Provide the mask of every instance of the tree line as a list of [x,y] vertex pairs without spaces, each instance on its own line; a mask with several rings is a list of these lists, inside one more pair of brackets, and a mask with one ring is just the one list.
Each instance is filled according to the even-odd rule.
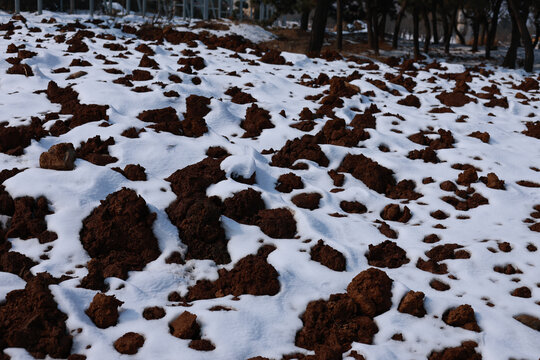
[[[525,71],[532,71],[534,63],[534,49],[538,45],[540,34],[540,0],[262,0],[274,5],[280,14],[294,12],[301,13],[300,27],[307,31],[310,14],[313,10],[311,38],[308,51],[312,56],[321,52],[328,16],[335,16],[337,23],[337,49],[342,50],[342,22],[358,19],[366,22],[369,47],[378,55],[380,43],[384,38],[387,22],[391,19],[394,23],[392,39],[392,47],[397,48],[400,40],[399,36],[404,17],[410,16],[413,24],[413,45],[415,58],[420,58],[421,52],[428,53],[431,44],[442,44],[445,52],[449,55],[451,39],[456,35],[462,44],[466,41],[458,26],[458,15],[462,14],[472,30],[472,41],[471,50],[476,53],[482,44],[485,48],[485,57],[490,60],[495,44],[498,25],[502,14],[508,14],[512,28],[510,44],[502,65],[509,68],[516,68],[517,48],[522,45],[525,51],[524,66]],[[535,29],[534,40],[527,26],[528,19],[534,24]],[[420,32],[423,32],[423,47],[420,46]],[[443,30],[441,35],[439,29]]]

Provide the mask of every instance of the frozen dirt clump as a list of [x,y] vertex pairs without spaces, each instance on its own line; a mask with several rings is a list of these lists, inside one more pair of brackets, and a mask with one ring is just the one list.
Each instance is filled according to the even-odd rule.
[[369,265],[378,267],[397,268],[405,264],[409,263],[410,260],[406,257],[406,252],[394,242],[389,240],[387,240],[377,245],[369,245],[369,250],[365,255],[368,261]]
[[174,336],[181,339],[199,339],[201,330],[198,322],[197,321],[197,316],[187,311],[185,311],[182,313],[169,324],[170,333]]
[[405,223],[409,221],[412,216],[410,210],[406,205],[403,210],[402,210],[398,204],[387,204],[384,208],[380,215],[382,219],[391,221],[395,221]]
[[138,164],[127,164],[123,170],[117,167],[111,169],[118,172],[122,174],[123,176],[132,181],[145,181],[147,180],[147,176],[145,172],[145,168]]
[[335,271],[346,271],[346,258],[342,253],[328,245],[324,244],[323,240],[319,240],[317,244],[310,248],[310,254],[311,260],[318,262],[322,265],[327,267]]
[[480,332],[481,330],[477,323],[474,310],[470,305],[467,304],[459,306],[456,308],[449,309],[444,313],[442,318],[445,323],[451,326],[458,327],[471,331]]
[[527,130],[522,131],[522,133],[530,137],[537,138],[535,139],[540,139],[540,121],[537,121],[533,122],[528,122],[525,124],[527,128]]
[[27,196],[13,199],[13,212],[10,225],[6,232],[6,238],[20,238],[24,240],[33,238],[37,238],[42,243],[46,243],[55,240],[57,237],[56,233],[47,230],[47,223],[44,217],[53,213],[49,210],[48,201],[45,197],[40,197],[36,199]]
[[224,210],[223,214],[240,223],[245,224],[252,225],[256,223],[257,215],[260,210],[264,210],[266,207],[260,192],[256,191],[251,188],[238,192],[231,197],[224,200],[223,204]]
[[33,117],[31,124],[27,126],[22,126],[14,127],[8,126],[4,123],[0,124],[0,152],[4,153],[8,155],[18,156],[23,154],[24,148],[28,147],[33,139],[38,141],[47,135],[47,131],[44,130],[39,119]]
[[475,349],[478,345],[475,341],[464,341],[460,346],[454,347],[445,348],[440,351],[434,351],[429,355],[428,360],[482,360],[482,355],[476,352]]
[[175,109],[171,107],[166,108],[142,111],[137,117],[141,121],[154,123],[154,125],[150,125],[149,127],[154,129],[159,132],[162,131],[168,132],[177,135],[182,135],[183,133],[182,125],[179,119]]
[[424,298],[425,296],[423,292],[416,292],[411,290],[403,297],[398,307],[398,311],[402,313],[406,313],[420,318],[426,316],[426,311],[424,307]]
[[310,135],[306,135],[301,138],[297,138],[293,140],[288,140],[284,146],[275,154],[273,156],[270,165],[280,167],[292,167],[294,162],[299,159],[307,159],[315,162],[321,166],[326,167],[330,162],[320,147],[316,142],[316,138]]
[[265,209],[258,212],[257,220],[256,224],[260,227],[261,231],[270,237],[277,239],[284,239],[293,238],[296,234],[297,229],[296,226],[296,221],[290,210],[285,208],[278,208],[276,209]]
[[157,214],[150,212],[144,199],[131,189],[123,189],[111,194],[83,220],[83,226],[80,232],[80,239],[84,248],[92,258],[88,266],[90,272],[82,281],[82,286],[93,289],[104,289],[104,279],[111,276],[126,279],[129,271],[140,271],[150,262],[156,259],[160,254],[158,242],[151,229]]
[[288,193],[292,192],[292,190],[297,189],[303,189],[304,187],[301,177],[298,176],[292,173],[288,173],[280,175],[278,179],[276,184],[275,189],[279,191],[279,192]]
[[67,315],[60,311],[48,286],[55,283],[54,279],[47,273],[42,273],[31,279],[29,279],[24,289],[11,291],[6,297],[6,301],[0,305],[0,355],[3,349],[10,347],[17,347],[26,349],[31,355],[37,358],[44,358],[48,355],[54,358],[66,358],[70,354],[72,345],[72,338],[69,334],[65,323]]
[[225,172],[220,168],[221,160],[210,158],[205,158],[199,162],[188,166],[175,172],[167,178],[165,180],[171,183],[172,190],[178,197],[189,197],[197,194],[202,196],[206,194],[206,189],[211,185],[219,182],[225,179]]
[[319,208],[319,204],[322,197],[319,193],[301,193],[292,197],[291,200],[297,207],[310,210],[314,210]]
[[190,95],[186,100],[186,111],[184,114],[184,119],[182,122],[182,126],[184,130],[184,135],[190,137],[199,137],[208,132],[207,125],[204,118],[211,110],[208,106],[210,103],[210,99],[204,96]]
[[361,154],[357,155],[347,154],[336,171],[349,173],[361,181],[369,188],[379,193],[384,194],[388,187],[396,186],[396,182],[393,171],[380,165],[376,162],[368,158]]
[[260,135],[264,129],[274,128],[276,126],[270,121],[271,117],[269,111],[259,107],[255,103],[251,107],[247,108],[245,118],[240,124],[240,127],[246,131],[242,136],[244,138],[250,138],[255,137]]
[[118,323],[119,314],[118,309],[124,302],[118,300],[114,295],[110,296],[106,295],[102,293],[97,293],[94,297],[88,309],[85,311],[88,316],[97,327],[104,329],[109,327],[114,326]]
[[76,154],[78,158],[81,158],[99,166],[103,166],[118,161],[116,157],[111,156],[109,153],[109,146],[114,145],[115,141],[113,137],[109,137],[107,140],[103,141],[99,135],[82,142],[76,150]]
[[41,168],[57,170],[74,170],[75,153],[75,149],[71,143],[61,143],[52,146],[47,152],[42,153],[39,159],[40,166]]
[[363,313],[369,316],[375,316],[383,313],[389,310],[392,304],[391,296],[392,281],[385,272],[374,268],[369,268],[356,276],[350,283],[347,288],[347,293],[359,306]]
[[116,340],[113,345],[114,345],[115,350],[122,354],[133,355],[137,353],[139,349],[144,345],[145,339],[141,334],[136,333],[132,332],[128,332]]
[[267,257],[275,248],[269,245],[265,245],[259,249],[256,255],[249,255],[239,260],[231,270],[221,269],[218,270],[219,277],[216,281],[200,280],[190,289],[184,300],[191,301],[223,297],[228,295],[239,296],[243,294],[258,295],[274,295],[278,293],[280,289],[280,284],[278,279],[279,275],[275,268],[267,262]]

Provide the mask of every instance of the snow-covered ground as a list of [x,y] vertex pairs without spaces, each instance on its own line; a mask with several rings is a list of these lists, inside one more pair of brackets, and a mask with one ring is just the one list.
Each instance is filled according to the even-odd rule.
[[[410,260],[395,268],[379,267],[393,280],[391,309],[373,318],[378,328],[371,345],[355,341],[342,357],[346,358],[354,351],[368,359],[420,359],[469,339],[477,343],[476,351],[485,359],[538,359],[540,352],[540,332],[512,318],[523,313],[540,319],[540,234],[528,228],[538,224],[540,197],[540,139],[521,133],[539,120],[540,90],[516,90],[527,76],[540,81],[539,75],[488,66],[448,79],[445,74],[464,73],[465,66],[441,61],[439,66],[421,70],[434,59],[404,67],[403,78],[417,82],[411,91],[388,80],[398,75],[401,68],[378,62],[312,59],[300,54],[282,53],[287,65],[262,63],[257,50],[238,54],[225,48],[208,46],[198,40],[176,44],[142,39],[115,26],[101,26],[80,20],[96,37],[82,37],[88,52],[67,52],[68,44],[55,36],[64,34],[68,41],[78,29],[59,31],[57,26],[72,22],[78,17],[48,12],[41,16],[24,13],[27,22],[15,21],[16,28],[10,37],[0,30],[0,50],[5,51],[9,44],[38,54],[21,62],[29,66],[34,75],[6,74],[13,64],[0,60],[0,122],[12,127],[31,124],[31,117],[38,117],[48,131],[57,120],[44,121],[46,113],[60,113],[61,105],[50,101],[45,90],[53,80],[60,88],[73,87],[81,104],[107,105],[108,121],[89,121],[58,136],[47,135],[30,143],[18,157],[0,152],[0,169],[25,169],[2,183],[12,199],[24,196],[48,198],[51,213],[45,217],[48,230],[57,233],[58,239],[44,244],[35,239],[8,238],[11,248],[36,262],[30,273],[47,272],[58,278],[66,274],[72,278],[49,286],[59,309],[67,315],[66,325],[74,339],[71,352],[86,355],[88,359],[128,359],[113,349],[113,342],[128,331],[144,335],[144,343],[133,359],[246,359],[257,356],[278,359],[293,353],[314,354],[309,350],[295,345],[296,334],[303,326],[302,317],[309,302],[345,292],[353,277],[370,267],[366,256],[370,247],[389,239],[377,229],[384,220],[398,235],[394,240]],[[248,187],[260,192],[267,209],[288,208],[293,213],[297,232],[294,238],[274,239],[257,226],[242,224],[222,214],[221,218],[231,262],[220,266],[208,259],[191,259],[180,265],[164,261],[176,250],[184,256],[188,250],[166,210],[177,197],[166,178],[177,171],[204,159],[208,147],[221,146],[232,154],[220,163],[226,178],[207,187],[206,195],[225,199]],[[85,313],[97,291],[79,286],[91,258],[79,240],[84,221],[105,197],[124,188],[134,189],[157,216],[152,226],[161,254],[141,271],[132,271],[126,279],[109,277],[107,293],[122,301],[118,325],[99,329]],[[321,132],[330,113],[314,119],[313,129],[307,132],[294,128],[304,107],[315,113],[321,107],[320,98],[307,100],[330,89],[328,79],[320,87],[302,85],[321,75],[350,78],[337,84],[352,90],[352,94],[334,93],[344,104],[333,108],[336,117],[344,119],[350,132],[353,118],[375,105],[376,126],[363,129],[370,135],[353,147],[340,146],[330,138],[318,145],[328,159],[327,165],[300,158],[308,166],[294,170],[270,165],[273,154],[269,149],[280,150],[287,141]],[[276,295],[233,295],[189,302],[169,301],[171,292],[184,296],[199,279],[217,280],[219,268],[231,269],[241,259],[257,252],[262,243],[275,246],[266,261],[277,270],[280,289]],[[347,154],[362,155],[393,171],[395,180],[413,180],[419,199],[390,198],[387,192],[371,190],[361,179],[369,170],[352,171],[338,170],[345,175],[344,185],[334,185],[327,171],[338,169]],[[210,98],[210,112],[203,117],[209,131],[196,138],[148,128],[152,123],[137,119],[142,111],[172,107],[182,121],[190,94]],[[40,155],[57,143],[72,143],[74,148],[98,134],[102,139],[115,138],[108,151],[117,161],[100,166],[78,157],[71,172],[40,168]],[[235,85],[256,99],[257,106],[268,111],[273,127],[264,129],[258,137],[245,137],[241,124],[251,103],[237,104],[225,92]],[[197,316],[203,339],[209,339],[216,348],[209,352],[189,348],[190,341],[171,336],[168,324],[186,310]],[[310,249],[320,240],[345,255],[346,271],[334,271],[310,259]],[[489,203],[464,211],[440,199],[454,194],[439,187],[445,181],[460,182],[457,193],[481,194]],[[417,268],[418,259],[429,259],[425,253],[438,245],[460,244],[460,256],[445,253],[437,263],[447,265],[447,271],[437,274]],[[446,310],[468,303],[473,309],[480,332],[449,325],[442,320]],[[241,35],[256,43],[272,36],[260,27],[227,23],[229,30],[188,29],[179,25],[175,30]],[[408,159],[410,151],[425,149],[440,129],[450,131],[454,141],[439,147],[431,146],[440,162]],[[397,310],[401,300],[409,290],[424,292],[426,316],[419,318]],[[465,79],[464,94],[474,100],[462,106],[440,104],[439,93],[453,91],[457,79]],[[25,287],[25,281],[16,275],[0,271],[0,310],[8,292]],[[457,180],[468,167],[462,164],[475,166],[479,178],[493,172],[504,184],[504,189],[489,188],[479,179]],[[275,190],[278,177],[291,171],[301,178],[305,188],[286,193]],[[132,181],[110,168],[138,164],[145,168],[147,181]],[[322,196],[315,210],[298,207],[290,198],[301,193],[317,193]],[[403,223],[382,212],[389,203],[409,208],[413,217]],[[135,68],[148,71],[153,79],[132,82],[133,88],[112,81],[132,73]],[[157,68],[138,67],[143,54],[134,48],[144,43],[153,50]],[[203,57],[204,69],[181,72],[179,58]],[[161,306],[167,314],[158,320],[146,320],[141,313],[148,306]],[[346,213],[340,205],[341,201],[359,201],[368,209],[365,213]],[[33,358],[25,349],[10,346],[3,351],[13,359]],[[494,267],[510,264],[521,271],[511,275],[494,271]],[[132,127],[145,130],[135,139],[120,134]],[[256,173],[256,182],[250,185],[233,180],[237,174],[247,178]],[[429,284],[434,278],[450,286],[446,291],[437,290]],[[531,297],[512,296],[513,290],[527,286]],[[407,138],[425,130],[424,146]],[[490,133],[487,143],[469,135],[475,132]],[[92,66],[69,66],[75,58],[90,62]],[[412,97],[406,106],[397,102],[413,94],[419,101],[416,107]],[[427,235],[436,234],[441,240],[435,243],[422,241]],[[139,18],[131,16],[122,20],[135,27]],[[0,24],[9,23],[11,14],[1,13]],[[209,311],[217,305],[233,309],[229,311]],[[9,226],[9,216],[2,215],[4,228]],[[123,45],[118,52],[106,43]],[[71,114],[59,114],[60,121],[69,119]],[[18,55],[4,52],[2,60]],[[401,332],[404,342],[391,338]],[[171,81],[170,74],[177,75],[182,81]]]

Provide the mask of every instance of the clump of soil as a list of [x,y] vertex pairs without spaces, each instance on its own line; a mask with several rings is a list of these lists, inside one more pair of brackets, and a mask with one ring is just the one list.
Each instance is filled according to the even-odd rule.
[[323,196],[318,193],[301,193],[292,197],[291,200],[297,207],[312,210],[318,209],[319,207],[320,200]]
[[34,238],[38,238],[40,243],[46,243],[57,239],[56,233],[47,230],[47,224],[44,217],[53,213],[49,210],[48,201],[45,197],[40,197],[36,199],[27,196],[18,198],[11,200],[11,197],[4,191],[2,195],[2,213],[11,217],[9,228],[6,229],[5,238],[19,238],[24,240]]
[[463,92],[459,91],[447,92],[445,91],[436,96],[439,101],[446,106],[451,107],[461,107],[471,102],[477,102],[477,100],[473,98],[468,96]]
[[524,298],[531,298],[532,294],[530,288],[524,286],[522,287],[521,287],[514,289],[511,293],[512,296]]
[[464,328],[464,329],[477,332],[480,332],[481,330],[476,321],[475,314],[473,309],[470,305],[466,304],[457,307],[457,308],[448,309],[443,315],[443,321],[447,324],[451,326]]
[[319,300],[310,302],[301,318],[304,325],[296,335],[295,344],[300,347],[315,351],[316,357],[331,359],[342,357],[342,353],[350,349],[352,342],[359,342],[367,344],[372,344],[374,334],[378,332],[378,328],[372,317],[386,311],[391,307],[391,292],[392,280],[382,271],[371,268],[357,275],[349,285],[345,294],[332,294],[328,300]]
[[223,205],[224,209],[223,214],[240,223],[251,225],[256,224],[258,212],[266,208],[264,201],[261,197],[261,193],[250,188],[234,194],[233,196],[224,200]]
[[450,289],[450,285],[441,281],[437,279],[432,279],[429,283],[430,287],[438,291],[446,291]]
[[505,190],[505,182],[504,180],[500,180],[496,174],[492,172],[487,174],[487,176],[482,176],[478,179],[482,182],[489,188],[503,190]]
[[156,217],[155,213],[150,212],[144,199],[137,195],[135,191],[125,188],[111,194],[83,220],[83,225],[80,235],[81,242],[84,248],[92,258],[88,265],[89,274],[80,282],[83,287],[100,290],[105,288],[104,279],[111,276],[126,279],[129,271],[140,271],[150,262],[156,259],[160,254],[158,242],[152,231],[152,227]]
[[288,173],[286,174],[280,175],[277,181],[275,188],[277,190],[284,193],[289,193],[293,191],[291,190],[298,189],[303,189],[304,185],[300,177],[292,173]]
[[184,135],[190,137],[199,137],[208,132],[207,125],[204,118],[210,111],[209,105],[210,103],[210,99],[203,96],[191,95],[186,99],[186,113],[184,113],[184,120],[181,122],[184,130]]
[[345,120],[339,118],[337,119],[332,119],[327,121],[320,132],[316,135],[318,143],[325,144],[331,144],[339,146],[354,147],[358,145],[359,141],[369,138],[369,134],[362,129],[355,126],[352,130],[347,128]]
[[7,155],[18,156],[23,154],[25,148],[30,145],[32,139],[39,140],[48,134],[43,128],[41,123],[38,118],[33,118],[31,124],[27,126],[12,127],[8,126],[4,123],[0,124],[0,152],[7,154]]
[[111,169],[120,173],[128,179],[132,181],[146,181],[147,177],[145,172],[145,168],[138,164],[127,164],[123,170],[117,167]]
[[75,150],[72,143],[61,143],[52,146],[48,151],[41,154],[39,159],[39,163],[41,168],[57,170],[74,170]]
[[225,92],[225,95],[228,95],[232,97],[232,102],[237,104],[241,104],[254,103],[258,101],[250,94],[244,92],[239,88],[235,86],[230,88]]
[[281,52],[277,50],[272,49],[268,51],[260,58],[261,62],[269,64],[278,65],[285,65],[286,61],[284,57],[282,55],[281,57]]
[[[30,269],[38,264],[32,260],[24,255],[18,252],[11,251],[7,251],[12,246],[6,242],[2,244],[2,240],[0,240],[0,271],[14,274],[18,276],[27,282],[34,277]],[[0,229],[0,237],[3,235]]]
[[122,354],[133,355],[137,353],[139,349],[144,345],[145,339],[141,334],[136,333],[132,332],[128,332],[116,340],[113,345],[114,345],[115,350]]
[[446,348],[440,351],[434,351],[429,355],[428,360],[454,360],[458,359],[469,360],[482,360],[482,355],[476,352],[475,349],[477,343],[473,341],[466,341],[461,344],[461,346],[456,347],[452,347]]
[[197,281],[196,285],[190,288],[187,295],[185,296],[185,300],[190,301],[222,297],[228,295],[239,296],[243,294],[258,295],[275,295],[280,291],[279,275],[275,268],[267,262],[267,257],[275,248],[269,245],[265,245],[259,249],[256,255],[249,255],[239,260],[231,270],[221,269],[218,270],[219,277],[216,281],[202,280]]
[[328,166],[329,160],[316,142],[314,136],[306,135],[301,138],[297,138],[293,140],[288,140],[284,146],[272,157],[271,166],[286,167],[292,167],[294,162],[299,159],[305,159],[313,161],[324,167]]
[[340,202],[340,208],[344,211],[348,213],[362,214],[368,211],[365,205],[357,201],[346,201],[344,200]]
[[322,265],[327,267],[335,271],[346,271],[346,258],[342,253],[328,245],[324,244],[323,240],[319,240],[317,244],[310,248],[310,252],[311,260],[318,262]]
[[169,132],[175,135],[183,135],[183,130],[182,125],[179,119],[175,109],[171,107],[166,108],[142,111],[137,117],[141,121],[154,123],[154,125],[148,126],[159,132],[162,131]]
[[469,137],[473,137],[478,139],[485,143],[489,143],[490,138],[490,134],[488,132],[484,132],[477,131],[473,132],[468,135]]
[[426,316],[426,311],[424,307],[424,296],[425,296],[423,292],[415,292],[411,290],[403,297],[398,307],[398,311],[402,313],[406,313],[420,318]]
[[369,265],[378,267],[397,268],[411,261],[406,257],[406,252],[401,248],[394,242],[389,240],[387,240],[377,245],[369,245],[369,250],[365,255],[368,261]]
[[195,164],[190,165],[182,169],[178,170],[167,178],[165,180],[171,183],[172,190],[177,196],[187,198],[196,195],[204,195],[208,186],[219,182],[225,179],[225,172],[220,167],[221,161],[213,158],[206,158]]
[[6,300],[0,306],[0,349],[11,347],[18,347],[26,349],[31,355],[37,358],[44,358],[48,355],[54,358],[67,358],[71,351],[72,343],[72,338],[69,334],[65,322],[68,316],[60,311],[48,286],[56,282],[48,273],[41,273],[28,281],[24,289],[11,291],[6,296]]
[[539,90],[540,88],[539,82],[533,78],[529,77],[527,77],[517,86],[513,86],[514,89],[520,90],[526,92],[528,92],[532,90]]
[[274,124],[270,120],[271,116],[267,110],[260,108],[255,104],[254,104],[246,110],[246,114],[245,119],[240,123],[240,127],[246,131],[242,136],[244,138],[255,137],[260,135],[264,129],[275,128]]
[[387,204],[384,208],[380,215],[382,219],[391,221],[395,221],[405,223],[409,221],[412,216],[410,210],[406,205],[401,211],[401,207],[397,204]]
[[141,59],[140,64],[139,62],[139,67],[150,68],[155,69],[159,69],[159,66],[157,62],[156,61],[145,54]]
[[291,211],[285,208],[279,208],[275,209],[267,209],[258,211],[258,216],[256,224],[260,227],[261,231],[268,236],[277,239],[286,239],[293,238],[296,234],[297,229],[296,226],[296,221]]
[[99,166],[103,166],[118,161],[116,157],[111,156],[109,153],[108,147],[115,144],[114,138],[110,136],[107,140],[103,141],[99,135],[82,142],[76,150],[76,154],[78,158],[81,158]]
[[467,194],[459,193],[460,197],[464,200],[461,200],[455,197],[447,196],[442,197],[441,199],[451,205],[457,210],[466,211],[470,209],[475,208],[479,206],[488,204],[489,203],[488,199],[484,197],[480,194],[475,192],[471,195]]
[[515,317],[513,318],[518,321],[532,329],[540,332],[540,319],[534,316],[526,314],[521,314],[513,316]]
[[169,325],[170,333],[174,336],[178,338],[185,339],[199,339],[201,330],[198,322],[197,321],[197,316],[187,311],[185,311],[172,321]]
[[406,106],[419,108],[421,105],[419,98],[414,95],[411,94],[398,101],[398,104]]
[[215,346],[211,341],[204,339],[195,339],[190,342],[188,346],[190,348],[199,351],[211,351],[215,350]]
[[98,327],[103,329],[108,327],[115,326],[118,322],[119,315],[118,308],[124,303],[119,300],[113,295],[109,296],[102,293],[97,293],[94,297],[89,307],[85,312],[88,316],[94,323]]
[[458,175],[458,178],[456,182],[460,185],[467,186],[478,181],[478,176],[476,170],[473,168],[468,168]]
[[166,314],[165,310],[162,307],[156,306],[152,307],[148,307],[144,309],[142,314],[143,316],[146,320],[155,320],[163,318]]
[[522,131],[522,133],[528,136],[533,137],[537,139],[540,139],[540,121],[536,121],[534,122],[529,122],[525,123],[527,130]]
[[9,68],[7,69],[6,73],[9,74],[13,74],[24,75],[27,77],[34,76],[34,74],[31,67],[27,64],[17,63],[19,64],[14,64]]

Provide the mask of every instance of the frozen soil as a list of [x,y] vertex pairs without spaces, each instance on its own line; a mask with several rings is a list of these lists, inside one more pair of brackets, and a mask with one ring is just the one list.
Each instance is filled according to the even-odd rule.
[[418,61],[398,57],[371,59],[325,51],[319,59],[269,49],[262,43],[273,36],[257,26],[231,23],[182,23],[160,28],[132,15],[114,20],[49,13],[14,17],[0,12],[0,183],[0,359],[62,358],[77,359],[171,358],[200,359],[537,359],[540,352],[540,271],[538,259],[540,221],[539,75],[485,65],[466,66],[435,58]]

